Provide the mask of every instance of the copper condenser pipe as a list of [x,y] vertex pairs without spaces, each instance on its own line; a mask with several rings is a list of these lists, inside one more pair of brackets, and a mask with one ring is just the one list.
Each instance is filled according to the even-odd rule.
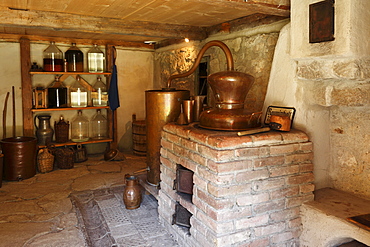
[[148,166],[147,181],[149,185],[158,186],[160,181],[160,159],[161,137],[161,132],[164,125],[170,122],[175,122],[179,116],[181,108],[182,101],[189,99],[191,93],[187,90],[150,90],[145,92],[146,102],[146,120],[147,164]]

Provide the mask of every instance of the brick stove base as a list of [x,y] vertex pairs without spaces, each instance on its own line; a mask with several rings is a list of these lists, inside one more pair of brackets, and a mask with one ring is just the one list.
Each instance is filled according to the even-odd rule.
[[[205,130],[192,125],[182,126],[170,123],[164,126],[161,143],[161,180],[158,198],[159,207],[158,211],[160,220],[177,239],[182,246],[298,246],[301,230],[300,207],[302,203],[313,200],[313,183],[312,144],[305,133],[294,129],[289,132],[278,132],[272,131],[264,133],[240,137],[234,132]],[[178,164],[194,172],[193,179],[194,183],[192,201],[188,200],[173,189],[174,181],[176,177],[176,168]],[[175,203],[180,203],[193,215],[190,219],[191,226],[189,230],[185,230],[181,227],[172,224],[172,216],[175,212]]]

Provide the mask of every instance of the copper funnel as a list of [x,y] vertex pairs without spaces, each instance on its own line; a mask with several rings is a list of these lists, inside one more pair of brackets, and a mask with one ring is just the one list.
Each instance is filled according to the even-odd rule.
[[199,126],[204,128],[220,130],[233,130],[231,131],[243,130],[259,126],[262,112],[251,112],[244,108],[244,101],[254,81],[254,77],[248,74],[242,72],[234,71],[234,66],[231,52],[227,46],[221,41],[210,41],[201,49],[193,67],[188,72],[181,74],[173,75],[168,79],[167,87],[171,89],[171,81],[176,78],[185,77],[193,73],[199,64],[202,57],[207,49],[212,46],[218,46],[224,51],[227,61],[227,71],[215,73],[208,76],[208,82],[213,90],[216,103],[216,108],[205,111],[200,114],[199,121],[200,122]]

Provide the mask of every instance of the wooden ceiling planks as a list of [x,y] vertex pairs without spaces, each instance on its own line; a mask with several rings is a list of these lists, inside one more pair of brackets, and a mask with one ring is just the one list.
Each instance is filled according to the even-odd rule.
[[[18,27],[19,33],[27,33],[31,35],[51,35],[70,38],[72,34],[83,39],[91,38],[96,39],[103,37],[110,40],[116,40],[122,42],[142,42],[146,40],[162,41],[168,39],[181,39],[185,37],[192,39],[204,39],[206,34],[205,29],[229,21],[258,13],[275,16],[289,17],[289,0],[257,0],[244,2],[243,0],[123,0],[50,0],[46,1],[34,0],[1,0],[0,5],[0,27],[13,28],[13,34]],[[9,11],[9,7],[15,9]]]
[[113,16],[108,14],[106,15],[102,14],[105,12],[108,13],[110,8],[111,4],[115,2],[115,0],[83,0],[85,1],[79,0],[69,0],[70,3],[66,6],[65,10],[61,11],[55,11],[58,12],[62,12],[74,14],[93,16],[109,17]]
[[[267,2],[274,2],[277,0],[258,0],[245,2],[225,0],[179,0],[175,1],[165,0],[151,0],[149,1],[139,0],[51,0],[47,1],[33,0],[24,1],[2,0],[0,6],[5,7],[42,11],[76,14],[90,16],[114,18],[129,20],[137,20],[153,22],[181,24],[184,25],[190,25],[187,21],[192,20],[192,13],[204,13],[203,18],[197,18],[202,26],[202,21],[206,21],[206,18],[219,18],[233,20],[229,18],[240,18],[254,13],[271,14],[281,16],[289,16],[289,6],[269,4]],[[179,13],[186,13],[190,18],[181,22],[174,17]],[[219,24],[213,22],[212,24]]]

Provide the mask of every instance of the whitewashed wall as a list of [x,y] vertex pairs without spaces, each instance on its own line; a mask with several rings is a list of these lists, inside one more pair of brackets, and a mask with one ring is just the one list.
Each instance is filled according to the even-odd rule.
[[370,36],[370,29],[368,24],[370,20],[370,1],[354,0],[335,0],[335,41],[310,44],[308,40],[308,16],[309,4],[319,2],[314,0],[291,0],[291,23],[282,29],[276,48],[265,105],[278,105],[295,107],[297,112],[294,122],[294,127],[306,131],[314,145],[314,171],[316,188],[331,187],[357,194],[363,197],[370,197],[370,139],[368,134],[370,123],[370,93],[369,89],[370,69],[370,49],[368,40]]

